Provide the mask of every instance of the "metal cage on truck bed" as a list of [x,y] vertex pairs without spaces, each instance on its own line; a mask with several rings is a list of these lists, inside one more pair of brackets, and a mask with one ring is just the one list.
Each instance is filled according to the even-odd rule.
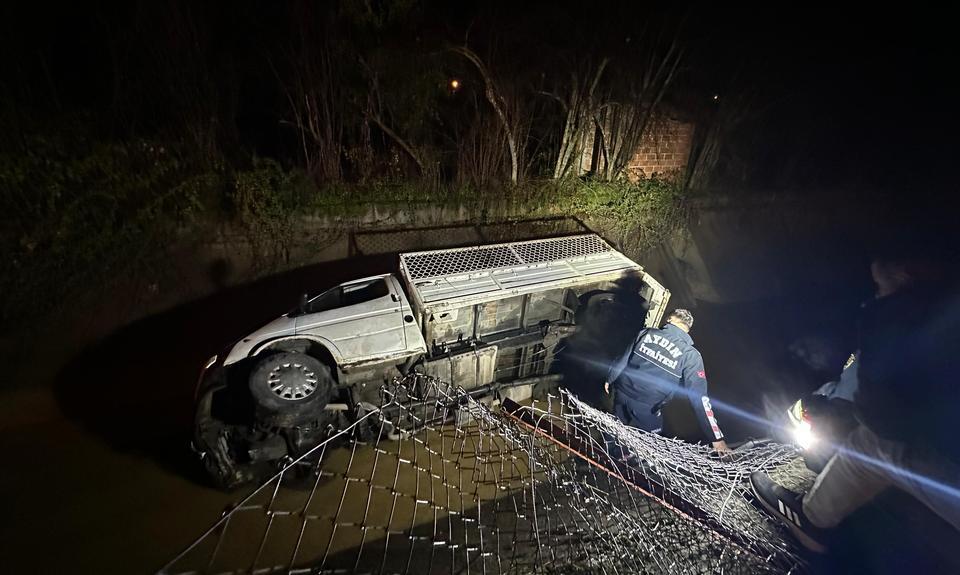
[[[464,354],[458,350],[474,349],[455,363],[465,363],[460,369],[452,365],[444,370],[475,373],[479,384],[494,362],[493,380],[503,381],[545,373],[549,368],[549,354],[544,352],[544,337],[547,327],[571,323],[581,294],[610,289],[627,278],[635,278],[638,290],[648,303],[647,326],[659,322],[670,293],[636,263],[593,234],[581,235],[461,248],[406,253],[400,254],[400,270],[432,359]],[[495,346],[489,359],[483,360],[476,355],[476,346]]]
[[[469,300],[496,299],[520,293],[578,284],[595,279],[599,280],[622,277],[625,272],[632,270],[642,274],[643,268],[613,248],[595,234],[573,236],[461,248],[406,253],[400,254],[400,270],[418,307],[422,309],[439,309],[461,305]],[[656,288],[664,289],[657,283]]]

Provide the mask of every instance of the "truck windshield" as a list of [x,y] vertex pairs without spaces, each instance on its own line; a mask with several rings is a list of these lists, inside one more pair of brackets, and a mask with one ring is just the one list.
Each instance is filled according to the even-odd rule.
[[304,312],[308,314],[312,314],[371,301],[389,295],[389,289],[384,279],[377,279],[367,282],[344,285],[335,287],[315,297],[308,302]]

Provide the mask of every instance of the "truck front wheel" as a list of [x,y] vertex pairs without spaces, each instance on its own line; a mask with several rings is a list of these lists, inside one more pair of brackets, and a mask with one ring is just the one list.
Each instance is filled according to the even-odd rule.
[[249,389],[255,403],[257,420],[266,425],[278,427],[294,427],[307,424],[318,419],[332,396],[334,384],[330,368],[318,359],[304,354],[292,352],[281,352],[266,356],[255,365],[249,379]]

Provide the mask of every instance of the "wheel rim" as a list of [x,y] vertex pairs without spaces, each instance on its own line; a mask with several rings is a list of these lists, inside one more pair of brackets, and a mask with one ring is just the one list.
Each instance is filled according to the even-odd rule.
[[304,399],[314,393],[318,384],[318,378],[315,372],[306,366],[295,362],[285,362],[274,367],[267,376],[267,383],[271,390],[277,397],[289,401],[294,401]]

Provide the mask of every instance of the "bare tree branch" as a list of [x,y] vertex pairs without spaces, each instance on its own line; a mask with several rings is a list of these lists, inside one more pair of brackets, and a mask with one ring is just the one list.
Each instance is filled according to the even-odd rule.
[[402,138],[388,126],[386,125],[378,115],[366,114],[366,117],[375,124],[389,137],[394,140],[415,163],[421,176],[425,173],[425,169],[423,163],[412,147]]
[[507,114],[505,102],[493,79],[491,74],[481,58],[472,50],[466,46],[452,48],[454,52],[461,55],[476,67],[484,81],[486,99],[493,108],[501,123],[506,135],[511,161],[511,183],[516,184],[519,178],[519,153],[515,126],[511,122]]

